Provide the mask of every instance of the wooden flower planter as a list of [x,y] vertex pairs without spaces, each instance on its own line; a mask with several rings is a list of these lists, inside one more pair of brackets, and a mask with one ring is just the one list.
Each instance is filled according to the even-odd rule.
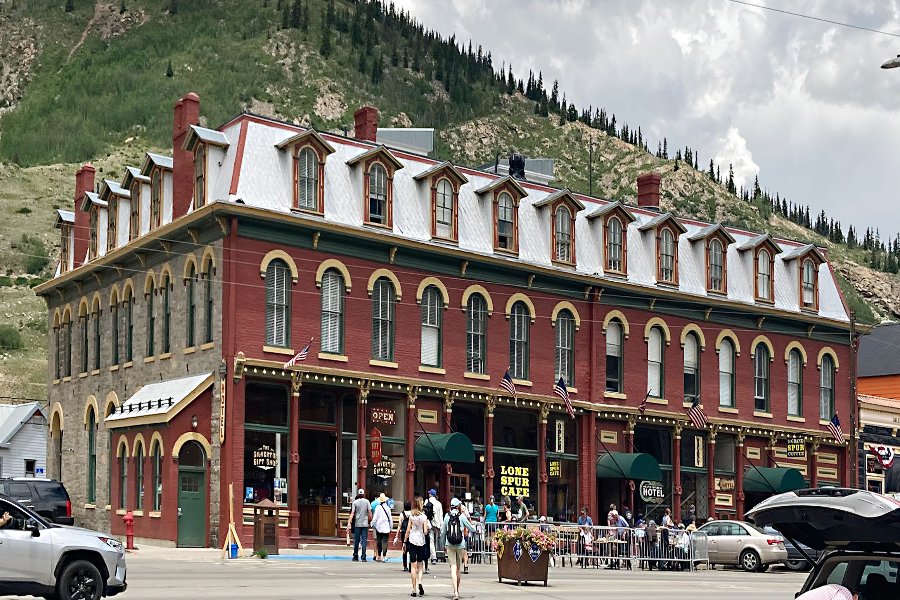
[[498,581],[502,583],[504,579],[513,580],[520,586],[523,582],[542,582],[547,587],[549,561],[549,552],[528,547],[520,542],[518,551],[515,542],[505,542],[502,552],[498,552]]

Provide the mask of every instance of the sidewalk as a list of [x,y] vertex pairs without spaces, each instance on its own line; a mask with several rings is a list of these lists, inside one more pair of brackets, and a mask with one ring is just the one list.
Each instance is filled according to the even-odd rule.
[[[193,562],[225,560],[221,549],[211,548],[177,548],[154,546],[143,544],[136,550],[126,552],[126,560],[146,558],[158,560],[188,560]],[[350,560],[352,555],[352,548],[342,544],[305,544],[300,548],[281,548],[278,555],[269,555],[269,558],[277,560],[293,559],[298,560],[306,559],[315,560]],[[252,554],[252,548],[245,547],[241,558],[249,558]],[[396,560],[400,560],[399,555]]]

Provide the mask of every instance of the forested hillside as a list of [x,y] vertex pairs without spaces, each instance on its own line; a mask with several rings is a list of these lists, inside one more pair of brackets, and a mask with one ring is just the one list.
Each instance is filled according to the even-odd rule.
[[213,128],[244,109],[328,130],[352,129],[352,112],[365,102],[380,108],[382,125],[433,127],[437,130],[435,155],[463,164],[478,165],[513,151],[557,159],[557,185],[587,192],[589,157],[593,155],[593,191],[602,197],[633,199],[636,174],[651,169],[663,174],[664,204],[682,214],[817,243],[829,249],[851,306],[862,320],[870,322],[899,314],[900,241],[886,232],[858,232],[848,224],[836,223],[805,198],[783,198],[762,179],[749,189],[737,189],[728,165],[713,164],[686,140],[647,139],[639,123],[626,123],[597,97],[591,106],[578,107],[566,100],[565,81],[549,82],[525,65],[496,64],[488,47],[455,38],[442,38],[405,14],[377,2],[325,0],[0,0],[0,266],[0,395],[44,398],[46,325],[43,303],[34,297],[30,287],[49,276],[58,255],[53,209],[70,206],[74,172],[81,161],[95,161],[103,176],[119,177],[123,164],[135,164],[144,150],[170,151],[172,102],[189,90],[200,94],[205,123]]

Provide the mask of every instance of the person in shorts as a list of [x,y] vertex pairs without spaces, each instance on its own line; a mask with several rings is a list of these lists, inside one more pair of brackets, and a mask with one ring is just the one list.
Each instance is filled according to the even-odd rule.
[[445,547],[451,573],[451,586],[453,593],[453,600],[459,600],[459,588],[461,580],[461,568],[465,560],[466,546],[465,530],[471,531],[475,528],[461,509],[461,501],[457,498],[452,498],[450,505],[450,511],[445,515],[441,531],[441,538],[446,540]]
[[424,502],[422,497],[416,497],[414,501],[411,514],[404,538],[404,543],[409,554],[412,589],[410,596],[424,596],[424,589],[422,583],[425,565],[430,555],[429,536],[430,523],[423,510]]

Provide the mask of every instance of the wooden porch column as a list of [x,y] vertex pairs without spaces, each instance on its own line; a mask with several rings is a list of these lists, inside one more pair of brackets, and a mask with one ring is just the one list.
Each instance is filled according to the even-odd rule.
[[291,374],[292,390],[289,409],[289,442],[290,446],[289,453],[288,478],[288,534],[290,538],[299,538],[299,434],[299,400],[302,383],[301,375],[298,371]]
[[707,459],[708,491],[708,516],[713,516],[715,512],[715,459],[715,440],[717,432],[714,426],[710,428],[707,454],[706,461]]
[[737,520],[743,520],[745,508],[744,479],[744,461],[745,457],[744,448],[745,435],[743,430],[739,430],[736,439],[736,463],[735,467],[736,473],[735,481],[736,516]]
[[549,407],[546,403],[542,403],[540,408],[538,430],[538,472],[539,476],[538,495],[538,509],[539,516],[547,514],[548,487],[547,454],[547,424],[549,413]]
[[683,423],[679,421],[675,424],[673,440],[673,495],[672,499],[673,509],[673,518],[676,523],[681,522],[681,507],[683,490],[681,484],[681,437],[683,429]]
[[411,386],[407,393],[406,430],[406,472],[405,476],[406,488],[406,497],[410,498],[414,497],[415,477],[416,466],[414,456],[416,421],[415,412],[416,392],[415,388]]
[[[358,460],[357,477],[357,487],[366,490],[366,485],[367,468],[366,433],[367,398],[369,393],[368,384],[364,383],[358,390],[357,419]],[[355,497],[356,490],[351,490]]]
[[485,460],[484,464],[485,474],[485,480],[484,501],[486,502],[494,493],[494,479],[495,475],[494,471],[493,450],[493,431],[494,413],[496,406],[496,397],[492,394],[488,399],[485,412],[486,417],[485,432]]
[[[452,471],[452,463],[442,464],[440,475],[439,498],[443,504],[445,510],[449,509],[449,504],[452,496],[450,492],[450,474]],[[444,398],[444,417],[441,423],[441,433],[450,433],[450,422],[452,418],[452,409],[454,400],[451,395],[450,390],[446,390]],[[464,497],[459,500],[464,500]]]

